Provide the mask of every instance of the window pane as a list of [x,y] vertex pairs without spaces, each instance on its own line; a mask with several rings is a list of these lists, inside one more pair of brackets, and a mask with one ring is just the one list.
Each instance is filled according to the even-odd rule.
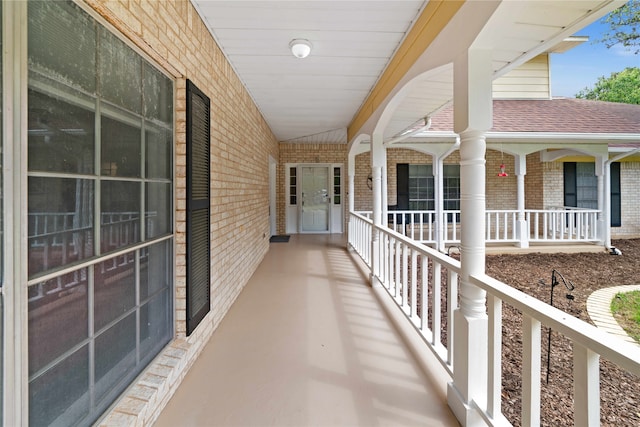
[[130,111],[140,114],[142,103],[142,91],[141,87],[142,71],[142,62],[140,56],[114,35],[101,27],[100,34],[99,60],[100,68],[99,72],[100,92],[103,98]]
[[168,288],[170,284],[170,279],[172,276],[171,264],[172,266],[171,250],[168,242],[164,241],[145,248],[141,249],[140,269],[140,301],[142,302],[162,289]]
[[33,426],[68,426],[75,425],[89,413],[88,376],[88,350],[86,345],[66,358],[39,377],[29,380],[29,424]]
[[141,130],[139,126],[133,126],[117,120],[102,116],[101,123],[101,175],[106,176],[135,177],[140,177],[141,157]]
[[94,329],[97,333],[106,325],[133,308],[135,305],[135,255],[133,252],[116,257],[96,265],[94,271],[95,282],[94,289]]
[[150,65],[145,63],[144,68],[144,76],[143,80],[144,90],[144,105],[145,117],[158,120],[164,123],[170,124],[173,120],[172,116],[173,106],[173,96],[172,83],[170,79],[163,75]]
[[112,181],[101,181],[101,249],[102,253],[106,253],[122,247],[140,242],[140,187],[140,183],[134,182]]
[[28,46],[29,68],[39,73],[50,76],[55,76],[55,79],[68,85],[83,89],[91,93],[95,93],[95,55],[96,33],[95,25],[92,19],[76,5],[71,2],[55,1],[29,1],[28,6]]
[[155,356],[170,339],[172,334],[169,298],[169,291],[166,289],[140,308],[140,355],[141,359],[150,359]]
[[29,125],[28,136],[28,166],[30,171],[45,171],[71,173],[94,174],[94,137],[95,117],[94,112],[60,99],[56,99],[33,90],[29,90],[28,105],[28,121]]
[[[58,357],[69,351],[88,337],[88,303],[87,299],[88,281],[88,274],[87,269],[83,268],[56,278],[33,285],[28,287],[29,331],[29,372],[31,376],[35,374]],[[62,329],[59,325],[65,325]]]
[[146,177],[150,178],[171,179],[171,163],[172,157],[171,153],[172,135],[171,131],[165,129],[157,128],[147,125],[145,135],[146,162],[145,163]]
[[134,312],[98,336],[95,341],[95,355],[96,401],[101,401],[105,396],[111,398],[117,396],[127,385],[122,380],[128,375],[136,375],[132,371],[136,364],[136,320]]
[[170,183],[146,183],[146,240],[172,232],[171,231],[171,215],[172,211],[171,198],[171,189],[172,187]]
[[595,174],[595,163],[578,162],[576,165],[577,202],[577,207],[588,209],[598,209],[597,184],[597,178]]
[[28,177],[28,224],[29,264],[28,268],[30,276],[80,260],[93,256],[94,181],[89,180],[61,178],[50,178]]

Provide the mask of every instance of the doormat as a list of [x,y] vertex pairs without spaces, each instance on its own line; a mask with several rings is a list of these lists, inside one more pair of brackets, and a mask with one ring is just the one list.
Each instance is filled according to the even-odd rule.
[[290,236],[288,235],[275,235],[270,237],[270,242],[289,242]]

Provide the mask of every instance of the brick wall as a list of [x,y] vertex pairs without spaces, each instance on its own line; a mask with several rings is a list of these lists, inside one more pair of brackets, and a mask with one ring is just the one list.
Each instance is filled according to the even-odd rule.
[[[184,0],[162,1],[128,0],[84,0],[86,4],[116,28],[145,54],[159,64],[167,73],[175,78],[176,97],[175,101],[176,239],[175,323],[177,338],[140,377],[140,381],[132,387],[104,420],[103,424],[148,424],[152,423],[208,340],[268,250],[269,220],[268,157],[278,158],[278,144],[261,114],[190,2]],[[186,112],[186,79],[192,80],[211,100],[211,254],[211,311],[192,335],[185,339],[185,280]]]
[[613,239],[630,238],[636,238],[640,237],[640,198],[638,197],[640,189],[640,163],[634,162],[621,162],[620,170],[621,186],[621,211],[622,217],[621,219],[622,227],[611,227],[611,234]]
[[[494,150],[487,150],[485,157],[486,159],[486,186],[485,190],[486,196],[486,208],[497,210],[510,210],[517,209],[517,178],[515,172],[514,156]],[[509,175],[505,177],[498,176],[501,164],[505,164],[505,172]]]
[[355,158],[354,194],[354,209],[357,211],[371,211],[373,204],[373,197],[372,192],[367,183],[367,179],[371,172],[371,160],[370,153],[366,152],[358,155]]
[[[514,157],[507,154],[502,155],[499,151],[488,150],[486,157],[486,181],[487,209],[517,209],[517,200],[514,196],[517,189],[517,184],[514,169]],[[427,154],[408,149],[387,149],[387,158],[388,205],[395,205],[397,201],[397,164],[432,164],[432,156]],[[366,186],[367,177],[371,172],[369,152],[356,156],[355,197],[355,210],[372,210],[372,191]],[[455,151],[445,159],[444,164],[459,164],[459,151]],[[498,177],[499,167],[503,161],[509,177]]]
[[543,167],[540,161],[540,154],[538,152],[527,155],[526,162],[527,171],[525,178],[525,209],[543,209],[544,203]]
[[562,162],[545,162],[541,164],[543,173],[543,184],[544,204],[543,208],[556,207],[560,207],[564,206],[564,171]]

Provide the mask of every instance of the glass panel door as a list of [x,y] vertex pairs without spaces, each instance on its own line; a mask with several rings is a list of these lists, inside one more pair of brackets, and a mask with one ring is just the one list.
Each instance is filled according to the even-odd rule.
[[329,192],[329,168],[325,166],[319,167],[308,167],[304,166],[302,169],[301,197],[302,195],[302,211],[301,232],[325,232],[329,231],[329,211],[331,199]]

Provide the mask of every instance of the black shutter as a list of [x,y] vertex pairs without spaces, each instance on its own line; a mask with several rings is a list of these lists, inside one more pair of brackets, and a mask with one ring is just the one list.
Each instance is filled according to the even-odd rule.
[[186,117],[187,157],[186,184],[187,188],[186,223],[186,258],[187,262],[186,281],[186,307],[187,335],[190,335],[204,317],[210,310],[210,99],[201,92],[191,81],[187,80],[187,106]]
[[576,162],[564,162],[564,206],[573,207],[577,207],[577,179]]
[[397,210],[409,210],[409,164],[397,164]]
[[610,209],[611,225],[613,227],[621,227],[621,194],[620,171],[620,162],[616,162],[610,164],[610,172],[611,204]]

